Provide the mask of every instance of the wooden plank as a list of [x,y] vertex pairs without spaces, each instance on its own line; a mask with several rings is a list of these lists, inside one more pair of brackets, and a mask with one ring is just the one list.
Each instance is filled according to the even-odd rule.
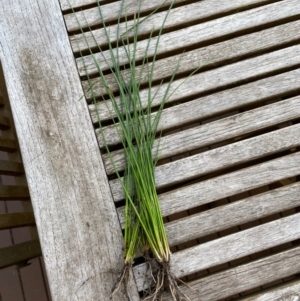
[[186,217],[182,219],[166,224],[166,229],[170,245],[175,245],[221,231],[239,225],[252,221],[286,210],[298,207],[300,203],[300,184],[298,183],[292,185],[283,187],[275,190],[251,197],[223,206],[215,208],[205,212]]
[[[231,227],[252,221],[263,217],[269,215],[293,208],[297,207],[299,202],[299,183],[286,186],[251,197],[223,206],[212,209],[211,210],[189,216],[170,222],[165,225],[170,245],[177,245],[186,241],[195,239],[227,229]],[[120,221],[124,229],[124,207],[120,207],[118,210]],[[185,233],[182,229],[188,229]],[[280,200],[286,200],[284,202]]]
[[[99,10],[96,4],[96,7],[77,12],[76,13],[76,17],[73,13],[67,14],[64,16],[68,32],[69,31],[74,31],[79,29],[78,23],[86,25],[87,23],[91,26],[101,25],[102,23],[99,16]],[[121,2],[120,1],[108,4],[102,6],[102,11],[104,18],[104,22],[109,22],[116,21],[121,7]],[[124,17],[126,14],[128,18],[133,15],[138,9],[138,2],[135,0],[127,0],[124,6],[122,16]],[[163,3],[161,0],[154,0],[152,1],[143,1],[141,12],[146,15],[150,13]],[[162,8],[166,9],[171,5],[172,0],[166,0]],[[175,0],[177,4],[182,3],[188,2],[188,0]],[[96,0],[93,0],[93,3],[96,3]],[[63,4],[65,0],[61,0]],[[62,7],[66,7],[65,5]]]
[[171,260],[171,268],[173,272],[177,277],[181,277],[233,260],[283,244],[300,238],[300,213],[284,218],[243,231],[214,240],[173,254]]
[[23,166],[21,163],[9,161],[4,160],[0,160],[0,174],[3,175],[7,175],[18,176],[24,174],[24,171]]
[[[216,0],[205,0],[198,2],[192,3],[172,9],[164,25],[164,30],[169,30],[175,27],[186,27],[186,22],[199,22],[204,19],[211,18],[218,15],[232,12],[236,12],[237,9],[245,9],[253,5],[261,5],[269,3],[269,0],[242,0],[230,1],[226,0],[221,2],[221,3]],[[107,39],[105,34],[105,30],[102,28],[84,34],[79,34],[71,36],[70,39],[73,51],[76,52],[88,50],[87,43],[91,48],[100,46],[101,48],[107,44]],[[139,33],[146,36],[150,34],[152,30],[158,31],[163,23],[166,13],[167,12],[160,12],[153,15],[139,25]],[[118,24],[120,25],[113,25],[109,26],[110,41],[113,43],[117,41],[117,32],[121,33],[125,32],[135,24],[132,20]],[[134,32],[130,31],[127,36],[132,37]],[[117,11],[118,7],[115,11],[115,17]]]
[[[173,95],[168,100],[168,102],[180,102],[182,97],[193,97],[200,93],[206,93],[214,91],[215,89],[224,88],[230,85],[242,83],[245,81],[254,80],[258,77],[265,76],[274,71],[279,72],[280,70],[284,71],[285,68],[296,66],[300,63],[300,46],[297,45],[274,52],[226,66],[192,76],[189,80],[183,83],[184,79],[181,79],[174,82],[172,86],[174,90],[179,87]],[[111,102],[102,102],[98,104],[100,120],[103,115],[107,115],[109,114],[114,118],[114,111]],[[153,106],[159,105],[163,99],[165,90],[167,89],[167,84],[163,84],[157,92],[156,96],[153,101]],[[108,144],[116,144],[120,142],[119,135],[115,134],[106,138]],[[140,91],[140,94],[142,102],[145,106],[149,91],[146,89]],[[98,135],[101,142],[101,135],[99,135],[99,130],[97,130]],[[155,91],[154,87],[151,96]],[[172,87],[170,92],[172,94]]]
[[42,255],[42,253],[40,245],[39,240],[35,240],[31,241],[15,245],[0,249],[0,268],[4,268],[13,265],[23,262]]
[[[74,8],[79,8],[84,6],[91,5],[96,3],[96,0],[59,0],[61,7],[62,11],[69,10],[70,8],[70,6]],[[103,2],[107,2],[107,0],[99,0],[99,3],[102,4]],[[114,0],[116,1],[118,0]]]
[[[3,3],[0,8],[0,55],[11,105],[30,192],[53,300],[72,300],[76,301],[109,300],[111,292],[123,267],[122,236],[121,230],[107,181],[101,157],[86,103],[81,97],[83,93],[60,7],[57,0],[42,0],[38,3],[34,0],[14,0]],[[140,300],[131,281],[129,287],[132,300]],[[123,288],[115,297],[115,301],[124,300]]]
[[30,197],[28,187],[24,186],[9,186],[1,185],[0,188],[0,200],[28,200]]
[[[186,186],[180,189],[161,194],[159,195],[160,205],[163,216],[167,216],[179,212],[183,211],[228,197],[272,183],[280,180],[298,175],[300,171],[295,167],[300,161],[300,157],[299,153],[297,153],[250,167],[234,172],[194,184]],[[119,213],[124,209],[118,208]],[[214,189],[218,186],[218,190]],[[185,202],[181,202],[184,198]]]
[[[168,53],[172,51],[176,51],[183,50],[190,46],[230,35],[266,24],[295,16],[300,15],[300,3],[296,0],[285,0],[282,2],[278,2],[228,16],[211,21],[181,29],[173,32],[162,35],[157,50],[157,55]],[[91,75],[97,73],[97,69],[94,63],[93,59],[90,55],[83,58],[78,58],[77,63],[80,75],[85,75],[86,71]],[[99,65],[103,70],[107,70],[112,63],[109,50],[94,54],[97,60]],[[148,40],[139,41],[136,51],[136,60],[142,60],[145,54],[145,49],[147,49]],[[118,59],[119,64],[126,64],[128,60],[124,49],[120,47]],[[156,38],[153,38],[148,48],[148,56],[152,56],[156,50]],[[131,45],[131,51],[133,51],[133,45]]]
[[[178,55],[170,57],[157,61],[154,69],[153,80],[159,80],[171,76],[174,68],[174,63],[180,59],[181,63],[178,69],[178,74],[184,72],[190,72],[200,66],[205,65],[205,67],[214,66],[217,64],[224,63],[234,59],[238,59],[246,55],[250,55],[260,51],[264,51],[285,43],[295,41],[299,39],[300,21],[297,21],[268,29],[260,32],[247,35],[209,46],[201,48]],[[99,78],[91,79],[90,83],[87,81],[82,82],[87,98],[92,98],[92,93],[89,89],[90,84],[94,84],[93,85],[93,91],[96,95],[107,94],[104,88],[101,84]],[[111,75],[107,75],[106,79],[113,91],[117,90],[115,81]],[[102,113],[102,109],[99,109],[101,120],[105,120],[110,118],[111,113],[106,110]],[[94,123],[98,119],[94,105],[90,106]],[[144,83],[147,79],[146,73],[142,78],[141,82]],[[137,72],[139,75],[141,67],[137,66]],[[128,76],[128,71],[125,71],[123,77]]]
[[268,290],[264,290],[253,295],[254,296],[249,296],[238,300],[241,301],[271,301],[269,300],[276,301],[299,301],[300,299],[300,283],[299,279],[295,279],[297,280],[290,281],[269,289]]
[[6,139],[0,138],[0,151],[11,152],[16,152],[14,151],[18,150],[18,145],[16,141],[11,139]]
[[[218,120],[213,123],[200,126],[168,136],[160,140],[162,146],[160,152],[163,153],[165,149],[169,150],[169,144],[173,148],[177,148],[177,153],[184,153],[198,148],[203,147],[235,137],[241,136],[267,127],[273,125],[279,124],[288,120],[281,120],[278,118],[276,122],[273,117],[285,116],[285,112],[295,114],[290,120],[299,116],[299,113],[294,112],[289,105],[294,101],[295,106],[300,109],[299,101],[300,97],[295,97],[291,102],[286,101],[286,110],[272,110],[275,108],[284,108],[281,102],[244,113],[232,116],[224,119]],[[286,142],[285,137],[281,136],[281,132],[277,132],[260,137],[254,138],[233,145],[229,145],[224,148],[214,150],[209,153],[203,153],[157,167],[155,171],[156,184],[158,188],[177,183],[183,180],[188,180],[215,170],[224,168],[239,162],[245,162],[259,157],[258,152],[267,154],[273,144],[273,153],[282,148],[278,145],[276,146],[271,137],[278,134],[279,141],[284,145],[289,145],[288,139]],[[115,201],[123,197],[123,191],[118,179],[110,180],[110,185],[112,189]],[[239,149],[234,146],[238,147],[242,146],[245,156],[242,152],[238,155]],[[264,138],[271,142],[271,145],[265,145]],[[222,162],[212,160],[223,156]],[[255,142],[258,140],[262,148],[256,147]],[[204,162],[212,162],[210,167]],[[168,139],[171,143],[163,144]],[[185,137],[180,140],[178,136]],[[237,157],[241,161],[235,161]],[[289,130],[283,131],[288,134]],[[197,169],[200,165],[202,169]],[[293,131],[293,127],[289,129]],[[168,176],[172,173],[172,177]],[[272,125],[272,118],[274,122]],[[227,150],[227,153],[223,152]]]
[[33,225],[35,224],[35,221],[34,216],[32,212],[24,212],[20,213],[14,213],[0,214],[0,230],[26,226]]
[[[293,166],[297,165],[300,159],[300,153],[296,153],[291,155],[286,156],[234,172],[184,187],[179,190],[168,192],[160,195],[160,199],[161,209],[164,215],[168,215],[198,206],[253,189],[272,183],[285,178],[293,177],[299,173]],[[218,190],[214,189],[218,186]],[[181,202],[184,198],[185,202]]]
[[[299,260],[300,252],[300,247],[292,249],[245,264],[234,267],[206,277],[204,277],[189,283],[190,287],[196,291],[194,291],[182,285],[182,289],[184,293],[188,294],[192,301],[198,301],[200,296],[202,301],[216,301],[272,282],[291,275],[299,273],[300,269],[300,264]],[[170,295],[165,295],[163,299],[165,301],[171,301],[172,299]],[[272,299],[263,299],[263,301],[286,301],[284,300],[276,300]],[[141,282],[139,288],[143,287]]]
[[[255,132],[255,131],[297,118],[297,114],[300,114],[300,108],[299,103],[300,97],[292,98],[291,99],[266,106],[240,114],[218,120],[214,122],[202,125],[183,131],[169,135],[155,141],[153,149],[153,154],[156,155],[157,145],[160,149],[158,156],[159,159],[163,159],[172,156],[197,149],[219,142],[231,139],[240,136]],[[112,157],[114,163],[113,167],[109,155],[105,154],[103,156],[107,174],[115,173],[114,166],[119,170],[124,170],[124,154],[123,150],[120,150],[113,152]],[[217,97],[215,99],[220,101],[220,107],[222,107],[221,102],[223,100]],[[296,111],[290,110],[291,106]],[[232,98],[227,98],[229,102]],[[163,125],[166,120],[162,120]],[[183,111],[182,113],[183,117],[185,115]],[[257,120],[257,122],[252,122],[253,120]],[[167,119],[165,123],[169,123]],[[275,113],[280,111],[280,114]],[[231,97],[234,97],[234,93]]]
[[8,130],[10,127],[10,123],[9,119],[1,114],[0,115],[0,130]]

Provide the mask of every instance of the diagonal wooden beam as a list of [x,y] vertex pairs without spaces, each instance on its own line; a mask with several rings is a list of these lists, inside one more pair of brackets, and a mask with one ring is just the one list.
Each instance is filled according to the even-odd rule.
[[[81,98],[83,93],[60,7],[58,0],[7,0],[0,6],[0,57],[13,116],[33,206],[53,301],[69,300],[78,301],[109,300],[111,292],[123,267],[122,233],[104,169],[93,127],[85,100]],[[132,300],[139,300],[135,285],[131,283]],[[125,301],[123,290],[115,295],[114,301]]]

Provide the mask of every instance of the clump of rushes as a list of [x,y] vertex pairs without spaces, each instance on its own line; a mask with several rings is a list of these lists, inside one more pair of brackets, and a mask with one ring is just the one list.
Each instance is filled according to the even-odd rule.
[[[126,29],[126,33],[120,33],[119,28],[124,1],[121,1],[121,7],[118,18],[117,37],[114,48],[110,39],[109,30],[104,21],[102,22],[109,48],[109,58],[103,57],[118,87],[118,98],[113,92],[87,40],[80,24],[81,31],[84,37],[91,56],[99,74],[101,83],[105,88],[113,109],[111,113],[115,126],[124,148],[126,166],[123,178],[119,173],[111,156],[111,162],[114,167],[125,195],[125,207],[124,258],[125,264],[124,269],[112,293],[112,298],[123,283],[127,289],[127,282],[134,260],[138,253],[143,253],[152,271],[153,279],[152,287],[148,290],[144,300],[160,300],[162,294],[166,289],[170,291],[174,301],[189,300],[189,298],[181,292],[176,279],[170,270],[170,250],[157,195],[154,172],[158,156],[158,149],[154,150],[154,140],[158,136],[157,128],[163,108],[166,102],[179,86],[174,89],[170,89],[179,65],[177,61],[161,102],[154,114],[152,110],[152,104],[157,92],[161,88],[161,83],[153,95],[152,91],[152,80],[159,43],[166,20],[173,6],[174,0],[170,5],[156,38],[155,50],[150,62],[148,51],[153,34],[153,30],[150,34],[145,52],[137,75],[136,58],[138,41],[139,25],[157,10],[141,20],[140,15],[142,1],[139,2],[134,18],[134,25]],[[148,95],[146,105],[140,97],[140,83],[146,71],[148,75]],[[125,53],[128,64],[126,68],[119,65],[120,49]],[[96,97],[87,72],[90,88],[96,108]],[[110,150],[106,142],[105,135],[100,131],[108,154],[110,155]],[[97,1],[101,20],[104,20],[99,0]],[[102,129],[101,121],[98,114],[100,130]],[[97,48],[102,53],[101,46]],[[127,25],[127,19],[125,15],[125,22]],[[94,41],[98,46],[95,36]]]

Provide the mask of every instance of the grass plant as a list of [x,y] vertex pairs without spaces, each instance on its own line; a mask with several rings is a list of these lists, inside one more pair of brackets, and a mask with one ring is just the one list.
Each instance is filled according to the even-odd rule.
[[[112,114],[115,127],[121,139],[125,155],[126,166],[123,177],[115,167],[115,172],[123,189],[125,197],[124,257],[125,267],[112,294],[112,298],[123,283],[126,287],[130,270],[138,253],[142,252],[148,258],[149,253],[151,257],[149,263],[153,272],[153,285],[144,300],[159,300],[163,291],[168,288],[175,301],[184,300],[189,300],[187,296],[183,294],[177,284],[177,280],[170,271],[169,263],[171,254],[159,204],[155,181],[155,168],[158,158],[159,149],[153,150],[154,140],[158,137],[157,128],[163,108],[165,104],[178,87],[170,89],[181,61],[176,63],[160,104],[153,114],[152,102],[163,82],[162,81],[153,94],[152,80],[160,38],[163,32],[164,25],[173,6],[174,0],[166,12],[165,17],[159,31],[155,37],[153,30],[149,33],[148,43],[137,74],[136,57],[139,34],[139,25],[147,19],[153,12],[146,17],[141,18],[140,14],[143,1],[139,1],[132,26],[122,33],[117,28],[117,41],[114,47],[110,41],[109,29],[105,22],[102,23],[107,40],[110,55],[109,59],[102,55],[118,87],[118,97],[111,89],[105,75],[99,65],[93,51],[85,38],[90,54],[99,74],[100,80],[105,89],[113,108]],[[148,75],[147,87],[149,92],[145,105],[140,97],[140,92],[141,79],[146,71]],[[127,66],[119,66],[120,48],[126,54]],[[149,59],[148,52],[151,41],[156,39],[154,55]],[[122,0],[118,20],[118,26],[121,22],[121,14],[125,8]],[[106,142],[105,136],[101,130],[102,137],[108,154],[110,155],[110,149]],[[97,100],[91,83],[89,89],[92,94],[96,106]],[[104,20],[100,4],[97,0],[100,19]],[[98,114],[99,128],[102,129],[102,124]],[[100,45],[96,51],[103,53]],[[84,37],[83,25],[79,24]],[[112,157],[110,156],[112,165],[115,166]],[[125,12],[125,22],[128,23]],[[87,72],[87,77],[90,83],[90,79]]]

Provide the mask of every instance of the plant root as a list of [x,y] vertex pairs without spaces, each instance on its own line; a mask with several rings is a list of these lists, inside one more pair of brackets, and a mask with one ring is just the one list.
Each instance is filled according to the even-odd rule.
[[158,264],[158,268],[155,272],[155,277],[153,276],[151,267],[151,272],[153,285],[151,290],[149,291],[147,296],[142,301],[158,301],[163,300],[163,293],[168,292],[171,294],[173,301],[191,301],[187,295],[183,293],[177,282],[180,282],[186,285],[183,281],[177,279],[177,277],[171,272],[169,262],[157,262],[154,264]]
[[118,277],[118,280],[113,289],[110,298],[110,300],[113,300],[115,294],[120,290],[122,285],[124,285],[125,293],[125,295],[128,301],[130,301],[131,300],[129,296],[127,286],[128,288],[128,284],[130,272],[131,268],[132,270],[132,265],[130,264],[125,264],[125,265],[122,271]]

